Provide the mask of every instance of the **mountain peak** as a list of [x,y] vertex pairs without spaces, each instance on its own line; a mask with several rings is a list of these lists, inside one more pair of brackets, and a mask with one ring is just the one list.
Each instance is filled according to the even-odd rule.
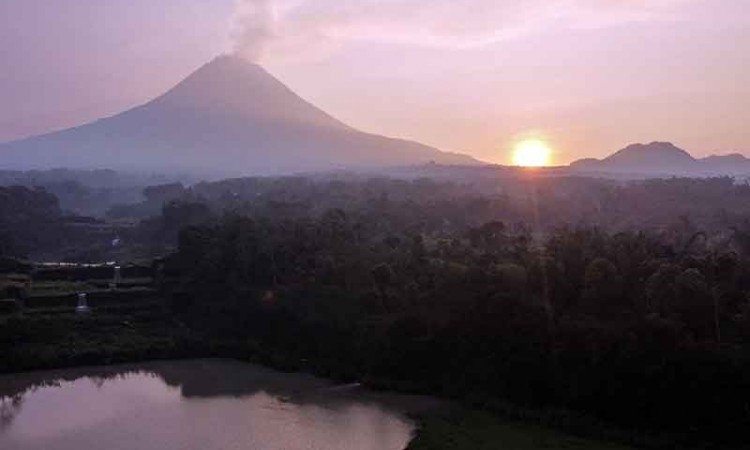
[[223,54],[216,57],[196,70],[188,79],[192,77],[202,77],[224,81],[247,82],[253,80],[258,83],[266,83],[284,86],[272,76],[265,68],[258,64],[230,54]]
[[601,160],[593,159],[582,160],[572,163],[571,167],[581,170],[592,170],[606,172],[641,174],[658,174],[685,173],[693,170],[697,164],[697,160],[686,151],[669,142],[662,142],[657,141],[646,144],[638,143],[628,146]]
[[640,164],[647,163],[663,163],[672,164],[677,163],[682,164],[696,161],[688,152],[680,148],[669,142],[662,142],[656,141],[648,144],[632,144],[608,157],[604,161],[623,163],[623,162]]
[[730,154],[718,155],[711,155],[701,159],[702,161],[711,163],[724,164],[745,164],[749,161],[745,156],[739,153],[728,153]]
[[262,67],[234,56],[223,55],[202,66],[165,94],[142,106],[78,127],[0,145],[0,168],[110,168],[133,171],[153,171],[232,175],[274,174],[347,168],[371,168],[423,164],[433,161],[444,164],[478,164],[476,160],[464,155],[448,153],[414,142],[365,133],[349,127],[301,98]]
[[156,107],[199,111],[217,116],[256,120],[261,119],[266,122],[276,122],[329,128],[348,129],[349,127],[301,98],[272,75],[262,66],[232,55],[221,55],[201,67],[165,94],[149,104]]
[[750,161],[741,154],[715,155],[700,159],[696,159],[686,151],[668,142],[652,142],[648,144],[632,144],[601,160],[589,158],[573,162],[570,166],[577,170],[636,175],[658,176],[669,175],[678,175],[699,176],[750,173]]
[[225,53],[216,56],[209,62],[203,65],[204,67],[208,66],[217,65],[231,65],[241,67],[252,67],[263,68],[258,64],[250,61],[246,59],[236,55],[229,53]]

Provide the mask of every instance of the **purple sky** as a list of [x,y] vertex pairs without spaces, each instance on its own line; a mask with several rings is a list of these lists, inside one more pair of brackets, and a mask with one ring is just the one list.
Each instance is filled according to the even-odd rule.
[[699,156],[719,152],[750,152],[750,1],[742,0],[318,0],[228,0],[2,0],[0,10],[0,142],[85,122],[144,102],[157,95],[215,55],[235,48],[251,59],[257,59],[294,90],[343,121],[367,131],[415,139],[443,149],[468,153],[488,161],[508,162],[513,144],[527,136],[545,138],[555,151],[555,162],[565,163],[583,156],[603,156],[634,141],[670,140]]

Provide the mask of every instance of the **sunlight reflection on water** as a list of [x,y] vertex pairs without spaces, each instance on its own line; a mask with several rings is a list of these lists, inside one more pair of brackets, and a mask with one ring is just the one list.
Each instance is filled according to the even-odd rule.
[[421,397],[374,393],[353,385],[339,388],[327,381],[305,375],[280,373],[245,363],[221,360],[198,360],[96,369],[80,369],[2,376],[0,382],[0,446],[3,450],[48,449],[73,450],[101,448],[116,450],[186,449],[331,450],[399,450],[404,448],[412,436],[414,425],[406,413],[437,407],[437,401]]

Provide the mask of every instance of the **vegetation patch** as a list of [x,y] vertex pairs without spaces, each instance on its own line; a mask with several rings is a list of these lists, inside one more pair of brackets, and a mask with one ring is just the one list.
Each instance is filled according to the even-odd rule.
[[414,438],[406,450],[531,450],[554,449],[583,450],[628,450],[633,448],[604,442],[578,438],[563,434],[550,429],[518,422],[510,422],[492,414],[476,410],[459,409],[443,415],[430,415],[420,418],[420,426]]

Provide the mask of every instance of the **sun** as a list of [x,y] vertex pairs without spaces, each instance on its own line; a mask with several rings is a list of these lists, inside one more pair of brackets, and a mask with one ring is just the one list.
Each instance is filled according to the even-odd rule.
[[538,139],[529,139],[519,142],[514,148],[512,158],[513,164],[517,166],[528,167],[542,167],[550,165],[551,148],[543,141]]

